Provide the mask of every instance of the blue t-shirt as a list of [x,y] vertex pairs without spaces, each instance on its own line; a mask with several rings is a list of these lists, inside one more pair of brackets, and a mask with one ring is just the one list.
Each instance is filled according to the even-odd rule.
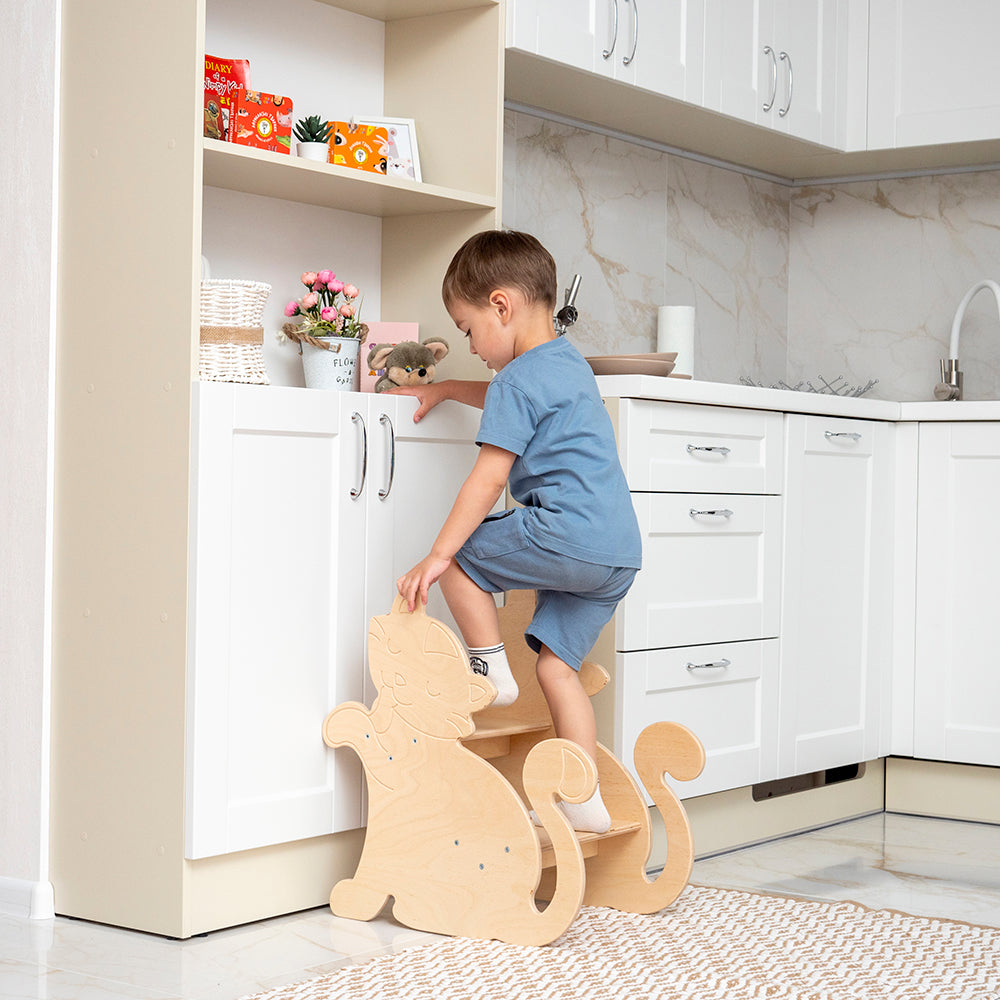
[[598,565],[639,568],[641,564],[641,539],[627,484],[618,456],[613,429],[588,363],[564,336],[535,347],[509,362],[488,385],[477,443],[495,445],[517,455],[509,476],[509,490],[516,500],[527,507],[524,524],[529,540],[539,547]]

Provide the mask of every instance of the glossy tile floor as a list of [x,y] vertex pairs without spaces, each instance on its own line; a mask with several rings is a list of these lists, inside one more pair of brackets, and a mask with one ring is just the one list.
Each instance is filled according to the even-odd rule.
[[[27,921],[0,915],[0,999],[5,1000],[110,1000],[114,998],[228,1000],[331,972],[339,966],[434,940],[433,936],[406,929],[386,918],[362,924],[335,918],[324,908],[179,942],[75,920]],[[871,906],[1000,926],[1000,827],[896,815],[876,815],[697,862],[691,880],[699,884],[755,890],[822,899],[851,899]]]

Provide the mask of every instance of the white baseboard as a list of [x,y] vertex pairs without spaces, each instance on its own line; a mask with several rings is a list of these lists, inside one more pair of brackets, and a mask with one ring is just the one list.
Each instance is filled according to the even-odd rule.
[[0,913],[32,919],[51,919],[55,916],[54,909],[54,894],[52,884],[47,881],[32,881],[0,876]]

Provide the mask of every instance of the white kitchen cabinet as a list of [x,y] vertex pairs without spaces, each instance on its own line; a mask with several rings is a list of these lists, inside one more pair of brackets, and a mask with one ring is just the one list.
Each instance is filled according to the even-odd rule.
[[609,705],[601,711],[601,740],[613,746],[621,761],[631,762],[636,736],[647,723],[666,719],[687,725],[704,743],[708,761],[700,779],[675,785],[678,795],[688,797],[769,780],[776,775],[778,640],[780,617],[783,419],[780,413],[642,399],[612,398],[606,402],[616,428],[618,447],[643,541],[643,565],[613,621],[615,677]]
[[919,438],[916,647],[914,690],[914,755],[921,758],[1000,766],[1000,525],[996,512],[1000,486],[1000,424],[994,422],[936,423],[921,423]]
[[840,119],[848,113],[845,73],[851,64],[849,46],[856,45],[862,5],[851,0],[706,0],[705,13],[704,107],[821,145],[835,147],[843,144],[846,125]]
[[[356,828],[362,824],[362,785],[355,755],[328,750],[321,738],[321,723],[329,709],[346,700],[371,701],[365,656],[368,619],[389,609],[395,593],[394,579],[425,555],[475,457],[476,410],[445,403],[414,426],[415,400],[396,397],[209,383],[195,387],[190,596],[191,646],[188,669],[187,858],[204,858]],[[428,611],[451,622],[436,587]]]
[[[307,594],[297,609],[288,595],[304,586],[293,569],[291,540],[302,549],[303,579],[342,598],[367,587],[365,562],[352,554],[362,534],[333,536],[325,497],[350,480],[343,468],[309,479],[303,470],[354,438],[355,424],[321,422],[305,433],[295,413],[251,416],[263,429],[232,435],[229,461],[256,491],[231,518],[219,512],[215,575],[240,598],[233,623],[189,622],[190,600],[213,601],[193,558],[191,469],[211,483],[212,471],[191,456],[199,438],[191,421],[198,376],[198,282],[201,254],[225,232],[239,232],[223,274],[257,279],[254,260],[294,260],[286,202],[338,208],[367,217],[332,238],[344,256],[332,264],[351,270],[352,241],[374,272],[366,288],[384,317],[412,320],[430,331],[449,321],[440,298],[440,279],[455,249],[472,233],[497,226],[502,125],[502,5],[496,0],[350,0],[282,5],[282,17],[268,19],[263,0],[152,0],[138,8],[126,0],[102,0],[63,11],[60,255],[60,344],[53,573],[51,872],[62,914],[179,937],[321,904],[330,883],[354,865],[359,837],[351,833],[190,860],[185,761],[190,765],[191,651],[202,639],[226,653],[226,632],[239,629],[233,703],[219,702],[193,726],[226,728],[213,749],[233,746],[232,773],[219,772],[229,828],[210,850],[251,842],[247,829],[259,821],[269,841],[310,829],[333,828],[341,788],[315,754],[311,721],[273,756],[274,734],[241,722],[232,730],[229,709],[259,720],[252,679],[274,693],[276,674],[292,671],[275,700],[284,730],[313,695],[321,712],[335,699],[335,685],[283,655],[270,670],[262,663],[281,638],[301,658],[337,648],[332,638],[283,634],[277,616],[250,621],[269,585],[258,573],[268,565],[286,587],[274,603],[295,624],[317,605]],[[367,105],[344,109],[418,120],[423,183],[409,183],[203,138],[200,113],[204,47],[224,43],[220,56],[249,56],[259,87],[295,89],[296,109],[308,112],[308,94]],[[156,275],[157,303],[142,322],[141,350],[123,350],[108,337],[106,289],[129,286],[137,273]],[[169,84],[157,98],[154,117],[143,87],[121,87],[121,81],[148,77],[150,53]],[[347,579],[322,577],[332,547],[347,555]],[[350,59],[329,58],[323,45],[302,45],[309,35],[339,39]],[[431,536],[426,507],[408,510],[415,535]],[[138,141],[130,154],[120,156],[122,120]],[[475,359],[457,357],[448,370],[459,378]],[[279,484],[285,487],[273,509],[261,510],[260,497],[276,498]],[[242,651],[259,635],[260,661]],[[260,787],[247,788],[254,764],[260,767]],[[297,490],[321,508],[301,507]],[[378,415],[368,435],[378,447]],[[205,664],[229,677],[228,664]],[[200,628],[217,629],[213,645]],[[207,527],[196,544],[213,542]],[[302,459],[291,469],[282,453]],[[257,460],[274,471],[266,481]]]
[[507,47],[660,94],[687,100],[699,100],[700,91],[703,0],[517,0],[510,0],[507,12]]
[[645,726],[664,719],[682,722],[698,736],[706,750],[706,765],[701,775],[692,781],[674,782],[667,776],[678,796],[684,798],[750,785],[776,777],[778,643],[777,639],[629,652],[620,657],[616,681],[623,691],[616,703],[616,756],[630,762],[636,738]]
[[997,57],[996,40],[1000,31],[1000,6],[991,0],[968,0],[945,7],[933,0],[870,0],[868,123],[868,149],[879,149],[986,140],[1000,138],[1000,61]]
[[892,429],[887,423],[789,414],[786,418],[786,469],[781,631],[779,773],[783,777],[869,760],[888,753],[889,701],[892,643],[892,590],[893,488]]

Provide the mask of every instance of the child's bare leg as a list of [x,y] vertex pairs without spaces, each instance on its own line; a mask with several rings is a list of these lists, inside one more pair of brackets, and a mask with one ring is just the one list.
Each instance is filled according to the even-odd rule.
[[[543,644],[537,662],[536,673],[551,714],[557,736],[577,743],[597,764],[596,722],[591,702],[574,670]],[[575,830],[605,833],[610,828],[610,818],[598,788],[590,799],[581,804],[562,802],[561,805]]]
[[496,645],[501,642],[498,614],[493,595],[482,590],[454,560],[438,581],[442,593],[467,645],[474,647],[484,647]]
[[474,671],[488,677],[498,689],[498,695],[492,705],[500,707],[512,704],[517,699],[518,687],[510,670],[500,632],[497,610],[493,595],[483,590],[454,561],[438,581],[446,601],[470,652],[470,665]]

